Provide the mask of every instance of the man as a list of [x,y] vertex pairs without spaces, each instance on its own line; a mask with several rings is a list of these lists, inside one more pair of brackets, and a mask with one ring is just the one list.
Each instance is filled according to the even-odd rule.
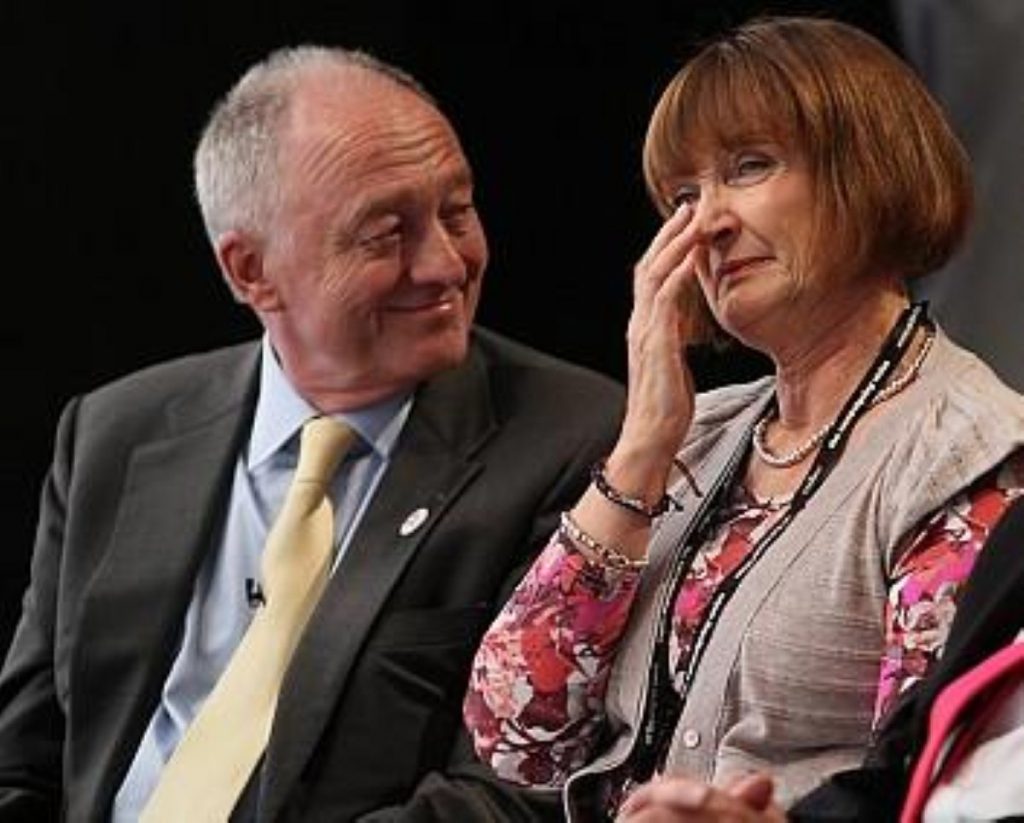
[[[528,817],[540,811],[473,762],[460,729],[460,707],[472,653],[493,612],[587,481],[587,468],[609,447],[621,409],[620,390],[612,382],[471,327],[488,249],[473,203],[471,172],[452,127],[411,78],[360,53],[305,47],[274,54],[248,72],[214,112],[196,151],[198,198],[220,267],[235,297],[253,310],[267,332],[263,340],[150,368],[71,402],[61,417],[53,466],[45,484],[30,590],[0,681],[0,820],[205,819],[189,807],[223,785],[222,769],[243,781],[226,806],[240,820],[463,820]],[[229,676],[277,612],[280,572],[260,565],[265,542],[306,449],[307,420],[341,420],[357,437],[310,509],[326,516],[332,555],[303,591],[313,613],[288,625],[287,669],[272,687],[268,735],[238,767],[212,752],[261,726],[263,715],[246,715],[198,749],[210,762],[197,766],[180,741],[196,737],[203,704],[236,706]],[[241,684],[270,677],[258,653]],[[184,783],[168,782],[169,762],[189,776]],[[208,789],[188,790],[188,780],[207,778]],[[185,810],[160,812],[167,797]]]
[[685,823],[724,821],[755,823],[882,823],[886,821],[964,821],[1024,819],[1024,500],[1018,500],[1000,517],[967,582],[942,655],[932,672],[898,702],[879,732],[863,767],[837,774],[785,812],[770,802],[772,790],[770,777],[756,774],[722,791],[678,776],[642,788],[625,804],[623,820],[630,823],[658,820]]

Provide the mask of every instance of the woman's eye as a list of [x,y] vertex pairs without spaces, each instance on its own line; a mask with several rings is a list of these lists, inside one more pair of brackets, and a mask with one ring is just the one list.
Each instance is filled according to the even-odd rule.
[[753,185],[766,179],[778,167],[778,161],[768,155],[756,154],[741,154],[733,164],[730,181],[735,185]]
[[699,201],[700,195],[700,187],[696,184],[686,184],[678,188],[672,197],[670,203],[673,210],[677,209],[684,205],[694,205]]

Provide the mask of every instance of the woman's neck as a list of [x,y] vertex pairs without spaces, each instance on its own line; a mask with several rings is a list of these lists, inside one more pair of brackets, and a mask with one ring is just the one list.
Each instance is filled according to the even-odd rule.
[[907,298],[900,289],[884,289],[865,300],[863,293],[848,300],[825,300],[822,310],[809,319],[806,331],[792,344],[774,353],[777,382],[776,388],[779,416],[773,427],[779,435],[797,440],[831,422],[872,362],[907,303]]

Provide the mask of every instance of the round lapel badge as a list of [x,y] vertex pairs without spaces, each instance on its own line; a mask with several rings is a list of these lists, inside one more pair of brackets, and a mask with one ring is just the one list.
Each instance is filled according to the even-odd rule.
[[405,537],[409,536],[418,530],[428,518],[429,514],[428,508],[420,507],[411,512],[402,523],[399,528],[399,532],[400,536]]

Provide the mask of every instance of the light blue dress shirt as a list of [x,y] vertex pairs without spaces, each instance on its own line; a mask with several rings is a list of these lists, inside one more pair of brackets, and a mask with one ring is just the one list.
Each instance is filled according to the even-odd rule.
[[[259,393],[250,437],[236,464],[226,521],[217,549],[208,556],[199,575],[186,617],[181,646],[163,687],[159,703],[114,802],[112,820],[116,823],[135,823],[157,783],[163,767],[228,662],[250,622],[254,607],[250,606],[246,580],[258,581],[261,554],[268,531],[282,504],[298,460],[298,433],[306,420],[319,413],[297,393],[282,370],[265,336],[262,345]],[[360,436],[330,484],[334,504],[336,553],[332,573],[343,555],[389,463],[392,452],[411,409],[412,397],[404,396],[337,417],[348,423]]]

